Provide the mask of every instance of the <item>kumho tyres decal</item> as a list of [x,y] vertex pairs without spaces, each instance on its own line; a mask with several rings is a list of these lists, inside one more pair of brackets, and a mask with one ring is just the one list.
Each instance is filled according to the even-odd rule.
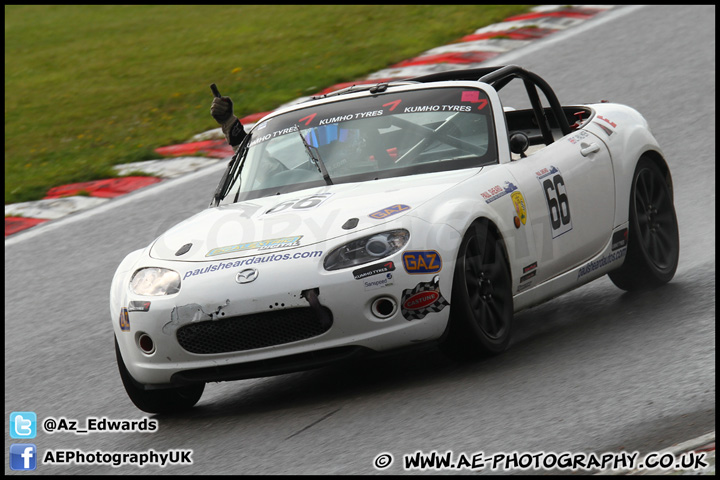
[[278,137],[297,133],[299,127],[303,130],[313,130],[305,134],[310,136],[307,140],[310,145],[318,146],[315,128],[329,126],[342,122],[365,118],[397,115],[419,112],[473,112],[484,117],[483,107],[490,104],[486,94],[480,90],[460,92],[456,89],[437,88],[433,96],[419,95],[414,92],[389,93],[381,99],[375,98],[358,99],[352,102],[339,102],[316,106],[309,115],[304,110],[296,116],[286,115],[272,118],[263,123],[268,132],[263,131],[264,135],[253,139],[250,146],[266,142]]
[[151,302],[147,301],[132,301],[128,303],[127,312],[147,312],[150,310]]
[[396,269],[393,261],[386,262],[365,267],[353,271],[354,279],[359,280],[367,277],[384,273],[390,272]]
[[245,265],[251,265],[263,263],[321,257],[324,251],[310,251],[308,252],[302,252],[291,254],[290,253],[259,256],[240,260],[216,263],[212,265],[185,272],[183,280],[192,277],[218,271],[239,267]]
[[238,244],[213,249],[206,254],[206,257],[241,251],[257,249],[262,250],[287,247],[296,246],[300,246],[299,240],[303,237],[301,236],[284,237]]
[[427,314],[441,311],[446,306],[450,305],[448,301],[444,299],[439,289],[439,276],[435,276],[431,282],[422,282],[412,289],[407,289],[403,290],[401,305],[401,310],[403,317],[410,321],[424,318]]

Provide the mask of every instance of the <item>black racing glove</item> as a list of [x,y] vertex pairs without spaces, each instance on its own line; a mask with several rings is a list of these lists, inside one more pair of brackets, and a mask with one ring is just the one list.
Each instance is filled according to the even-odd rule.
[[215,97],[211,105],[211,114],[216,121],[221,125],[223,132],[229,144],[234,147],[240,144],[246,134],[242,125],[233,113],[233,101],[228,97]]
[[230,97],[214,97],[211,106],[211,116],[221,125],[223,125],[233,118],[233,103]]

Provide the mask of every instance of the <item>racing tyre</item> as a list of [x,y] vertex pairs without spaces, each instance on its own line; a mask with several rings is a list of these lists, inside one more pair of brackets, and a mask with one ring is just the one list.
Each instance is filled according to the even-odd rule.
[[144,390],[131,376],[125,365],[120,352],[116,338],[115,340],[115,347],[117,362],[122,382],[128,395],[132,401],[139,409],[149,413],[175,413],[187,410],[193,407],[200,400],[206,384],[202,383],[193,386],[154,390]]
[[463,360],[482,358],[500,353],[507,349],[510,339],[513,314],[512,281],[502,242],[497,233],[490,229],[486,221],[476,221],[468,230],[461,243],[455,268],[454,274],[448,330],[440,348],[449,356]]
[[676,272],[679,255],[679,240],[678,225],[671,191],[662,173],[656,164],[646,158],[641,158],[634,173],[629,208],[629,231],[626,258],[622,266],[608,275],[615,285],[624,290],[633,291],[656,287],[669,282]]

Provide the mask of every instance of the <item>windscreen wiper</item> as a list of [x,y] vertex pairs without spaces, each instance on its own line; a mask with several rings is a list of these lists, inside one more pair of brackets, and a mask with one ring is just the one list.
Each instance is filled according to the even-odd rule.
[[[218,206],[222,200],[226,197],[232,187],[239,178],[242,168],[249,149],[246,148],[252,135],[253,134],[247,134],[240,145],[237,151],[233,156],[226,169],[213,197],[214,205]],[[234,202],[237,202],[238,197],[237,193]],[[238,193],[239,194],[241,188],[238,188]]]
[[311,162],[318,168],[318,170],[322,175],[327,185],[332,185],[333,183],[329,175],[325,165],[321,157],[317,148],[312,146],[308,144],[300,130],[300,126],[296,124],[296,127],[305,148],[307,153],[310,158]]
[[[236,152],[231,159],[214,194],[213,198],[214,206],[219,206],[220,202],[224,199],[240,174],[248,149],[244,148],[248,145],[251,134],[247,134],[240,144]],[[219,98],[222,96],[214,82],[210,87],[214,97]],[[237,202],[240,189],[239,187],[234,202]]]

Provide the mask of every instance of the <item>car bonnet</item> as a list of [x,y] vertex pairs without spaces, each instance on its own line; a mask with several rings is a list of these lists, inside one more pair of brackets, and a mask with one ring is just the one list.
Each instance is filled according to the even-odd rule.
[[159,237],[151,247],[150,257],[163,260],[195,262],[247,257],[305,247],[370,228],[398,219],[478,172],[477,168],[455,171],[399,177],[360,183],[332,185],[258,199],[207,209],[180,223]]

